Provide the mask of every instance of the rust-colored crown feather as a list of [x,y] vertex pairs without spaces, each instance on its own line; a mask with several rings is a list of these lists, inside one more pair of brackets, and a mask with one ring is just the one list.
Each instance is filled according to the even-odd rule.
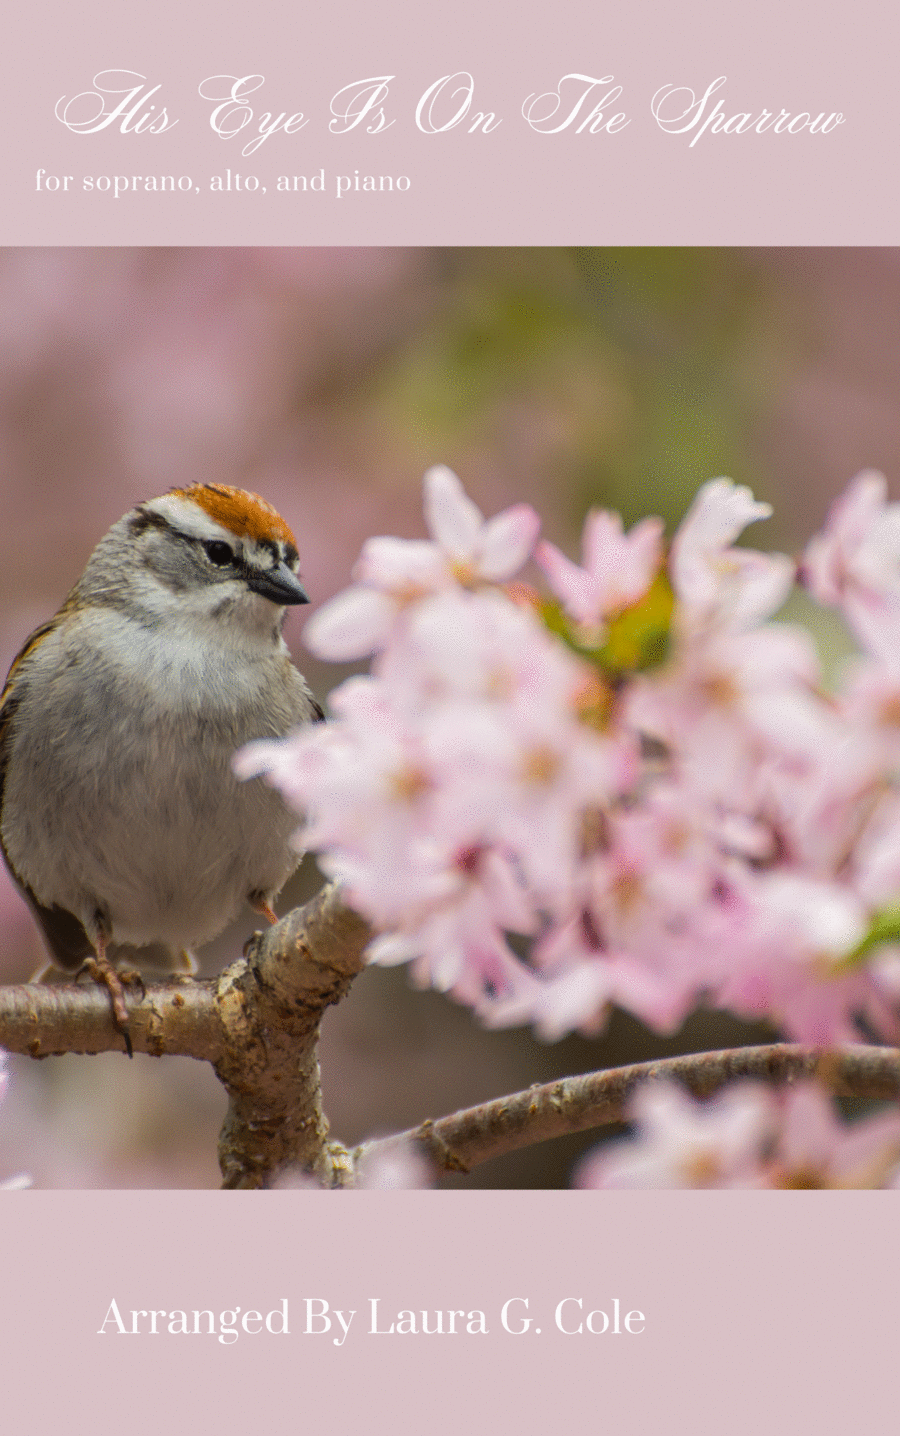
[[256,542],[275,539],[296,546],[293,533],[274,507],[258,495],[224,484],[206,484],[196,483],[183,488],[173,488],[170,493],[197,504],[212,519],[239,537],[247,537]]

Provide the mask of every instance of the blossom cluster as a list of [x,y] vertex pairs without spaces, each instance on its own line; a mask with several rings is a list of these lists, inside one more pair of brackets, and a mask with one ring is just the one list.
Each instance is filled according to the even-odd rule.
[[[625,531],[619,516],[595,510],[586,520],[580,564],[538,538],[539,516],[522,504],[486,521],[450,470],[436,467],[424,479],[429,540],[369,539],[350,588],[322,607],[305,629],[306,644],[320,657],[344,661],[372,655],[371,673],[346,680],[331,695],[332,720],[278,742],[254,743],[236,759],[241,776],[265,774],[304,817],[297,836],[376,928],[371,961],[412,963],[417,980],[450,991],[493,1024],[532,1022],[544,1036],[600,1029],[613,1005],[628,1010],[657,1031],[672,1031],[701,1003],[772,1021],[789,1037],[822,1045],[870,1034],[897,1040],[900,982],[900,505],[888,503],[882,476],[866,473],[855,479],[799,562],[735,545],[744,528],[771,513],[745,488],[719,478],[703,486],[669,545],[656,518]],[[826,691],[814,643],[804,628],[773,620],[795,582],[842,615],[861,648],[836,691]],[[543,577],[544,593],[516,579],[531,558]]]
[[738,1083],[707,1102],[696,1102],[676,1083],[645,1084],[636,1095],[630,1112],[636,1128],[632,1137],[614,1141],[590,1154],[576,1174],[575,1184],[585,1188],[846,1189],[900,1187],[900,1113],[890,1111],[849,1123],[842,1122],[822,1087],[811,1081],[774,1091],[760,1083]]

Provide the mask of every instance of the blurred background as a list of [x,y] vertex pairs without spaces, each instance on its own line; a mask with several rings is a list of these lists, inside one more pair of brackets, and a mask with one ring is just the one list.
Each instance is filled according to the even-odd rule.
[[[433,462],[449,463],[487,515],[522,499],[540,509],[546,534],[576,558],[583,515],[592,504],[618,508],[629,522],[653,511],[675,524],[701,482],[724,473],[775,505],[775,519],[752,530],[752,545],[794,550],[816,529],[836,492],[862,467],[879,467],[900,488],[900,249],[81,249],[0,250],[0,658],[6,667],[27,633],[58,607],[102,532],[137,501],[192,481],[220,481],[256,490],[274,503],[297,534],[304,580],[316,604],[346,585],[362,540],[374,533],[422,536],[421,475]],[[350,1143],[563,1075],[674,1052],[765,1039],[769,1034],[715,1014],[699,1015],[668,1041],[617,1015],[603,1039],[542,1044],[527,1032],[484,1033],[469,1014],[438,994],[411,991],[405,970],[370,969],[326,1020],[321,1055],[326,1106],[335,1135]],[[11,1085],[0,1114],[0,1178],[25,1168],[40,1188],[217,1186],[216,1137],[226,1103],[212,1071],[190,1060],[108,1057],[10,1058]],[[592,1138],[567,1139],[497,1161],[446,1185],[561,1187]],[[0,982],[25,981],[43,961],[28,913],[4,872],[0,873]],[[320,699],[350,670],[318,665],[302,652],[302,620],[292,610],[285,635]],[[254,921],[248,919],[202,955],[203,972],[215,972],[238,955]],[[795,601],[792,615],[813,623],[829,662],[837,661],[846,641]],[[282,912],[314,891],[319,879],[308,860],[279,905]]]

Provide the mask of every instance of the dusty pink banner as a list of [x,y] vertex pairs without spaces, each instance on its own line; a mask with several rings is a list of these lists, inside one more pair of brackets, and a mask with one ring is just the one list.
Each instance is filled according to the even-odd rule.
[[6,243],[145,244],[882,244],[895,242],[900,203],[892,177],[898,132],[893,66],[900,23],[897,11],[868,0],[826,18],[798,0],[763,0],[751,9],[705,3],[665,7],[648,0],[615,9],[584,3],[523,9],[488,0],[473,11],[427,9],[411,1],[215,11],[166,0],[146,12],[95,0],[87,9],[20,7],[4,39],[8,73],[3,90],[2,237]]
[[894,1403],[895,1298],[891,1251],[896,1199],[892,1194],[770,1194],[314,1193],[297,1191],[271,1194],[9,1194],[3,1204],[4,1289],[0,1309],[6,1425],[44,1433],[81,1411],[93,1429],[149,1433],[225,1429],[247,1422],[260,1431],[484,1433],[577,1430],[753,1434],[762,1430],[836,1432],[877,1429]]

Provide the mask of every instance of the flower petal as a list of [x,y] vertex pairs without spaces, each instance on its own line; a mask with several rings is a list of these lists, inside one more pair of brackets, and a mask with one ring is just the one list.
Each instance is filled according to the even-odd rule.
[[339,594],[320,608],[305,626],[304,641],[309,650],[318,657],[334,661],[349,661],[366,656],[379,650],[387,640],[392,624],[398,613],[398,605],[389,595],[379,590],[362,586],[353,586]]
[[478,570],[483,578],[496,581],[509,579],[523,566],[530,556],[540,527],[540,517],[530,505],[520,504],[509,508],[485,523],[481,537],[481,559]]
[[428,470],[424,477],[424,511],[429,530],[434,538],[451,557],[468,559],[473,556],[484,521],[483,514],[465,492],[457,475],[446,466],[438,465]]

